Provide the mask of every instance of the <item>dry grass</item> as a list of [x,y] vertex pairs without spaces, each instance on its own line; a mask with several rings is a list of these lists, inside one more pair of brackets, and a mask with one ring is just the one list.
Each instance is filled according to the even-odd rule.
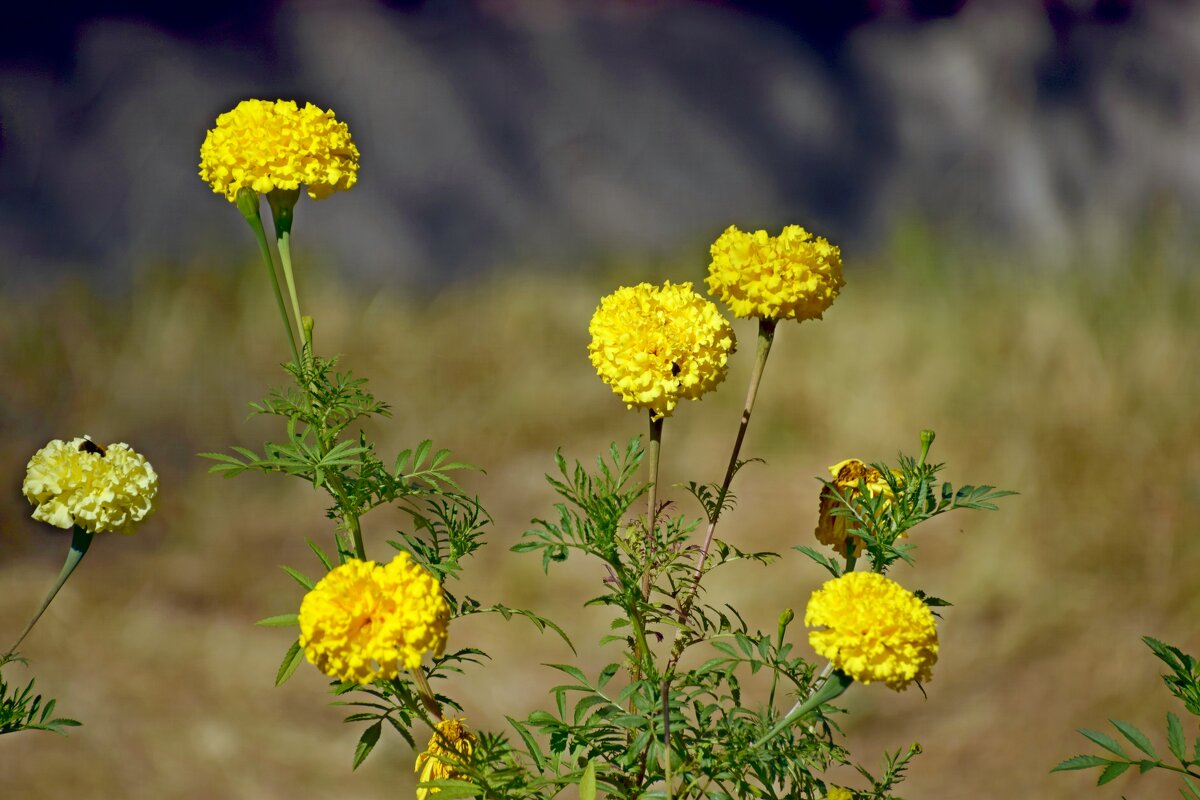
[[[745,451],[770,462],[742,473],[740,506],[722,527],[739,545],[785,552],[779,566],[734,568],[711,591],[745,609],[752,624],[771,628],[781,606],[801,607],[822,573],[788,547],[809,541],[816,514],[816,474],[847,455],[880,460],[914,448],[920,427],[937,429],[936,455],[954,481],[987,481],[1022,492],[995,514],[960,513],[918,532],[918,569],[894,572],[904,583],[955,601],[942,626],[942,656],[926,699],[873,686],[851,691],[851,746],[862,761],[919,740],[925,748],[901,794],[926,798],[1164,796],[1170,784],[1130,775],[1094,793],[1089,775],[1049,776],[1051,765],[1086,748],[1073,729],[1119,715],[1158,733],[1169,700],[1139,635],[1153,634],[1196,652],[1200,550],[1193,523],[1200,508],[1200,373],[1194,366],[1200,343],[1196,282],[1143,269],[1096,283],[1070,273],[1034,280],[1001,265],[962,276],[886,268],[857,272],[824,322],[782,328]],[[136,538],[100,541],[25,646],[42,687],[86,725],[65,739],[42,733],[3,737],[4,797],[406,797],[410,791],[412,754],[393,736],[353,776],[348,767],[358,727],[341,725],[316,671],[305,665],[284,689],[270,687],[288,633],[251,627],[254,619],[296,607],[300,591],[275,565],[312,566],[303,538],[329,539],[321,503],[306,486],[252,476],[228,482],[208,475],[194,452],[260,442],[273,431],[268,420],[246,419],[245,404],[279,381],[284,345],[257,270],[238,277],[199,266],[182,275],[167,269],[149,272],[128,297],[106,299],[68,284],[8,302],[0,326],[0,367],[6,376],[0,472],[14,488],[26,458],[49,438],[91,433],[98,440],[127,440],[148,454],[162,476],[161,510]],[[536,559],[506,552],[552,498],[541,477],[556,446],[588,460],[609,441],[641,433],[643,417],[626,412],[592,373],[584,355],[586,323],[599,295],[616,284],[524,274],[461,286],[431,297],[359,296],[310,276],[305,288],[322,352],[341,352],[396,412],[378,434],[393,451],[428,436],[488,470],[471,481],[496,519],[491,543],[467,574],[468,594],[557,615],[586,645],[605,624],[602,610],[576,610],[598,576],[593,565],[571,562],[544,578]],[[493,652],[495,664],[456,685],[476,725],[540,705],[552,673],[536,663],[567,658],[564,646],[519,622],[472,619],[452,634]],[[750,360],[754,329],[739,322],[743,348],[724,391],[682,409],[665,428],[664,480],[716,480],[723,468]],[[15,487],[0,506],[0,631],[17,632],[60,563],[67,539],[32,522]],[[376,551],[401,518],[382,513],[365,521]],[[602,655],[585,645],[583,657],[596,664]]]

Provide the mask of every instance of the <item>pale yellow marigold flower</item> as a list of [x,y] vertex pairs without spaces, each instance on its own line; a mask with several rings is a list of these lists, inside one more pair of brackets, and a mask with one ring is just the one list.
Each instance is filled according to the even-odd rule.
[[79,437],[68,442],[53,440],[35,454],[27,464],[27,473],[22,485],[22,493],[35,507],[33,518],[61,528],[79,527],[91,533],[109,531],[132,533],[136,525],[153,511],[158,488],[158,476],[147,460],[124,443],[113,444],[105,448],[93,443],[89,437]]
[[706,281],[710,293],[725,302],[737,317],[755,317],[775,320],[792,319],[820,319],[844,285],[840,248],[796,225],[789,225],[776,237],[769,236],[763,229],[748,234],[731,225],[709,248],[712,259]]
[[234,202],[240,188],[247,187],[262,195],[275,190],[298,190],[303,184],[313,199],[322,199],[337,191],[349,190],[357,181],[359,152],[352,140],[346,124],[338,121],[331,110],[326,111],[308,102],[302,109],[294,101],[247,99],[217,118],[216,127],[209,130],[201,147],[200,177],[210,184],[215,192]]
[[652,411],[655,419],[671,416],[680,398],[697,399],[714,388],[725,378],[729,356],[735,349],[735,334],[715,305],[694,292],[691,283],[673,284],[666,282],[660,287],[645,283],[632,287],[623,287],[603,298],[590,323],[589,357],[599,375],[630,408],[644,408]]
[[894,690],[904,690],[912,681],[930,681],[932,665],[937,661],[938,645],[935,618],[930,610],[918,597],[890,579],[875,572],[850,572],[827,582],[810,597],[804,623],[810,627],[824,626],[825,630],[814,630],[809,633],[810,644],[817,653],[831,661],[835,667],[859,683],[881,681]]
[[[842,505],[828,487],[824,486],[821,491],[819,502],[819,517],[815,535],[818,541],[833,548],[844,557],[852,553],[856,557],[861,554],[863,547],[862,540],[849,534],[849,529],[854,526],[852,518],[832,512]],[[872,497],[885,496],[890,500],[894,498],[891,488],[879,470],[868,466],[861,460],[850,458],[828,468],[832,478],[831,482],[838,488],[843,496],[852,501],[860,495],[859,486],[861,481],[865,481],[867,493]]]
[[412,560],[408,552],[400,552],[388,565],[354,559],[333,569],[303,598],[299,613],[300,643],[308,660],[324,673],[336,679],[366,684],[374,680],[397,678],[401,669],[418,669],[425,651],[440,655],[445,648],[450,610],[436,577]]
[[848,788],[837,786],[831,786],[828,791],[826,796],[827,800],[853,800],[853,794]]
[[[419,774],[419,782],[461,778],[466,777],[456,769],[456,762],[470,762],[478,738],[469,730],[461,719],[446,719],[438,724],[425,752],[418,754],[414,770]],[[440,793],[438,788],[418,788],[416,792],[416,800],[425,800],[428,796]]]

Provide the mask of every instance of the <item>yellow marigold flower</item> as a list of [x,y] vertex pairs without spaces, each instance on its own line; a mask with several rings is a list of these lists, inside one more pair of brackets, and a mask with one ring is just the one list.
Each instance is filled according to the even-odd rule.
[[820,319],[844,285],[840,248],[796,225],[789,225],[776,237],[770,237],[764,229],[748,234],[731,225],[709,248],[712,259],[706,281],[710,294],[721,298],[738,317],[758,317],[775,320],[792,319]]
[[147,460],[123,442],[101,447],[85,436],[66,442],[57,439],[50,442],[30,459],[22,486],[23,495],[35,506],[33,518],[61,528],[79,527],[91,533],[110,531],[132,533],[136,524],[152,513],[158,486],[158,476]]
[[715,305],[694,292],[691,283],[672,284],[668,281],[659,288],[645,282],[633,287],[623,287],[603,298],[590,323],[590,359],[599,375],[629,407],[650,409],[656,420],[671,415],[680,398],[697,399],[714,388],[726,377],[728,357],[735,349],[735,334]]
[[262,195],[275,190],[298,190],[303,183],[313,199],[322,199],[337,191],[349,190],[357,181],[359,152],[352,140],[346,124],[338,121],[331,110],[325,111],[308,102],[302,109],[293,101],[247,99],[217,118],[216,127],[209,130],[201,147],[200,177],[211,185],[215,193],[222,194],[233,203],[240,188],[247,187]]
[[[419,775],[419,782],[428,782],[437,780],[461,778],[465,777],[456,767],[456,762],[469,762],[478,739],[460,719],[446,719],[438,724],[425,752],[419,754],[416,760],[415,770]],[[428,796],[439,793],[438,788],[418,788],[416,794],[417,800],[425,800]]]
[[441,655],[445,647],[450,610],[436,578],[413,560],[407,552],[400,552],[388,565],[369,561],[351,560],[334,568],[303,598],[299,613],[300,643],[308,660],[330,677],[365,684],[377,679],[396,678],[401,669],[417,669],[425,652]]
[[853,800],[853,793],[844,787],[836,786],[831,786],[828,791],[826,797],[827,800]]
[[913,681],[931,680],[931,667],[937,661],[938,645],[935,618],[930,610],[918,597],[890,579],[875,572],[850,572],[827,582],[810,597],[804,623],[810,627],[824,626],[825,630],[814,630],[809,633],[810,644],[817,653],[829,659],[835,667],[859,683],[881,681],[894,690],[903,690]]
[[[826,485],[820,493],[819,508],[819,520],[814,533],[818,541],[833,548],[845,558],[852,553],[856,558],[863,550],[863,541],[849,534],[849,528],[853,527],[851,518],[833,512],[842,505]],[[847,499],[852,501],[860,495],[859,486],[861,481],[865,481],[867,492],[871,497],[886,496],[889,500],[894,498],[890,486],[878,470],[868,466],[858,459],[851,458],[828,467],[833,483]]]

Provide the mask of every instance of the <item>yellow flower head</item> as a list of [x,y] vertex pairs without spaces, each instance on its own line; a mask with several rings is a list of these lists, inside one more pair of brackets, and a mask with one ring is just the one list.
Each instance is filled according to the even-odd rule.
[[[426,782],[464,777],[456,768],[456,762],[469,762],[478,739],[460,719],[446,719],[438,724],[425,752],[419,754],[416,760],[415,770],[419,775],[419,782]],[[439,793],[438,788],[418,788],[416,794],[417,800],[425,800],[428,796]]]
[[827,582],[810,597],[804,623],[810,627],[824,626],[825,630],[814,630],[809,633],[810,644],[817,653],[829,659],[837,669],[862,684],[880,680],[895,691],[903,690],[913,681],[931,680],[931,667],[937,661],[938,645],[935,618],[930,610],[918,597],[890,579],[875,572],[850,572]]
[[249,99],[241,102],[233,110],[220,115],[201,147],[200,177],[211,185],[214,191],[233,202],[241,188],[248,187],[261,195],[276,190],[298,190],[303,183],[313,199],[322,199],[337,191],[350,189],[357,181],[359,152],[352,140],[347,125],[337,120],[332,111],[324,111],[309,102],[301,109],[294,101]]
[[[848,529],[852,527],[850,518],[832,512],[843,505],[826,485],[821,489],[819,504],[819,518],[815,533],[817,540],[823,544],[831,546],[845,558],[852,553],[856,557],[862,552],[863,544],[860,539],[849,535]],[[865,481],[867,493],[872,497],[883,495],[890,500],[894,498],[891,488],[880,472],[857,459],[851,458],[829,467],[833,483],[846,498],[852,501],[860,495],[860,482]]]
[[417,669],[425,652],[441,655],[446,643],[449,610],[436,577],[412,560],[407,552],[400,552],[387,566],[371,561],[351,560],[334,568],[303,598],[299,613],[300,643],[308,660],[331,678],[365,684],[377,679],[396,678],[401,669]]
[[826,797],[827,800],[853,800],[853,793],[844,787],[836,786],[831,786],[828,791]]
[[123,443],[101,447],[85,436],[69,441],[53,440],[30,458],[22,488],[23,494],[35,507],[32,517],[60,528],[79,527],[91,533],[106,531],[132,533],[136,524],[152,512],[158,487],[158,476],[145,458]]
[[728,357],[735,349],[735,338],[732,328],[713,304],[694,292],[691,283],[673,284],[666,282],[660,287],[645,283],[632,287],[623,287],[603,298],[590,323],[590,358],[599,375],[628,406],[650,409],[656,420],[671,415],[680,398],[698,399],[725,379]]
[[792,319],[820,319],[844,285],[840,248],[796,225],[789,225],[776,237],[770,237],[764,229],[748,234],[731,225],[709,248],[712,259],[706,281],[710,294],[720,297],[739,318],[758,317],[775,320]]

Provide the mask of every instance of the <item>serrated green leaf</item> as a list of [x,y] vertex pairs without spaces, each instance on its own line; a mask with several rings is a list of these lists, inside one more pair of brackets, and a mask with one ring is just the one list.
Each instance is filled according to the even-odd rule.
[[1098,786],[1103,785],[1115,779],[1127,771],[1132,764],[1128,762],[1116,762],[1110,764],[1102,771],[1097,783]]
[[1119,763],[1103,757],[1092,755],[1077,755],[1077,756],[1064,760],[1054,767],[1051,772],[1079,770]]
[[1120,731],[1122,735],[1144,753],[1152,758],[1157,759],[1157,755],[1148,737],[1135,726],[1129,723],[1119,720],[1110,719],[1110,722]]
[[255,625],[266,627],[285,627],[298,626],[298,613],[285,614],[277,615],[261,619],[255,622]]
[[354,755],[352,768],[356,769],[370,753],[376,745],[380,737],[382,725],[382,720],[379,720],[364,730],[356,746]]
[[280,569],[287,573],[295,582],[300,584],[300,587],[310,592],[318,583],[299,570],[295,570],[288,566],[281,564]]
[[1182,763],[1186,761],[1186,740],[1181,722],[1177,716],[1172,712],[1167,713],[1168,732],[1167,736],[1168,746],[1173,755]]
[[317,557],[328,572],[333,569],[332,563],[320,547],[311,539],[306,539],[307,544]]
[[506,717],[509,723],[517,732],[523,741],[526,747],[526,752],[534,762],[540,772],[543,772],[545,768],[545,758],[539,746],[525,727],[520,723],[511,717]]
[[297,668],[303,657],[302,649],[298,640],[292,644],[284,657],[277,672],[275,683],[276,687],[280,686],[290,678]]
[[555,663],[544,663],[543,665],[562,672],[570,676],[586,687],[590,684],[583,672],[577,668],[571,665]]
[[1118,742],[1103,732],[1082,728],[1077,731],[1085,737],[1107,750],[1126,759],[1130,759]]

